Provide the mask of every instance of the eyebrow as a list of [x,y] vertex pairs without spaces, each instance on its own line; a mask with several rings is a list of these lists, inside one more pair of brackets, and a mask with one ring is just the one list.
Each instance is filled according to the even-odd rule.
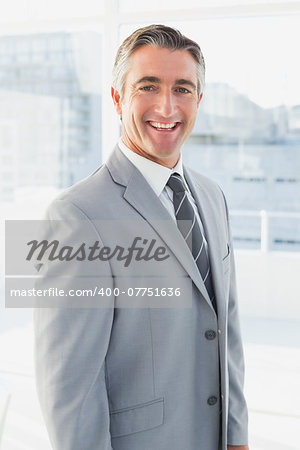
[[133,87],[135,87],[140,84],[146,82],[156,83],[160,83],[161,81],[158,77],[150,76],[144,76],[134,83],[133,82]]
[[175,85],[187,85],[194,89],[195,91],[197,88],[197,86],[192,81],[184,79],[178,79],[175,81]]
[[[161,83],[161,79],[157,77],[153,76],[145,76],[141,78],[133,84],[133,87],[135,87],[142,83],[146,82],[157,83]],[[192,81],[184,79],[178,79],[176,80],[175,81],[175,85],[186,85],[190,86],[193,90],[197,90],[196,84],[192,82]]]

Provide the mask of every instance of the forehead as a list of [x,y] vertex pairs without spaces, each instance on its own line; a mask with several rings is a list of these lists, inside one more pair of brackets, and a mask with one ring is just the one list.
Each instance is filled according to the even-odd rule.
[[145,76],[152,76],[160,78],[160,79],[173,80],[184,78],[196,82],[197,78],[197,64],[192,55],[186,50],[172,50],[165,48],[160,48],[148,46],[143,46],[136,50],[130,57],[129,69],[127,75],[127,79],[133,82]]

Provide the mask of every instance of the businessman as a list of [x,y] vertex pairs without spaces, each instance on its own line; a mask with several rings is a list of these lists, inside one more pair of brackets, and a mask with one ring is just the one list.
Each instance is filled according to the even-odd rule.
[[[223,193],[215,183],[183,165],[180,152],[183,144],[192,131],[203,93],[205,74],[204,60],[199,45],[174,29],[159,24],[138,29],[123,42],[118,51],[113,71],[112,98],[122,124],[122,136],[105,164],[91,176],[64,192],[48,209],[48,220],[62,221],[67,226],[65,236],[77,241],[78,228],[84,227],[85,233],[102,247],[108,246],[112,235],[125,242],[131,233],[139,238],[147,236],[143,242],[153,242],[160,250],[154,263],[161,277],[154,277],[145,297],[133,305],[122,303],[118,295],[110,295],[104,308],[40,308],[35,311],[37,387],[40,401],[53,449],[62,450],[247,450],[247,408],[243,393],[244,365],[238,313],[233,252],[226,203]],[[96,260],[93,275],[99,285],[102,280],[116,294],[115,288],[125,282],[134,289],[140,279],[148,283],[146,261],[128,265],[126,275],[122,277],[122,261],[109,257]],[[171,274],[178,280],[190,281],[190,288],[179,306],[165,303],[165,297],[160,297],[154,308],[150,301],[153,291],[164,278],[171,280]],[[65,268],[64,288],[68,287],[87,270],[79,262],[71,269]],[[41,273],[54,279],[55,269],[45,263]],[[170,303],[175,297],[175,290],[171,290]],[[170,288],[177,288],[174,279]]]

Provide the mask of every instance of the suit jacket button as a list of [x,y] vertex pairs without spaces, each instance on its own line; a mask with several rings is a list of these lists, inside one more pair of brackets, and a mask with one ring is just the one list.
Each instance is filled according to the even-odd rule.
[[212,406],[216,404],[218,400],[217,398],[218,397],[212,396],[208,398],[207,402],[209,406]]
[[214,340],[216,337],[216,332],[213,330],[208,330],[205,332],[205,336],[207,340]]

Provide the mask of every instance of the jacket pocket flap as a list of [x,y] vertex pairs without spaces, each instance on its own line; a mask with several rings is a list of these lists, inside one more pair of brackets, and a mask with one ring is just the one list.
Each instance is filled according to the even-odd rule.
[[164,402],[163,397],[152,401],[115,411],[110,413],[110,429],[111,437],[119,437],[154,428],[162,424],[163,423],[164,407]]

